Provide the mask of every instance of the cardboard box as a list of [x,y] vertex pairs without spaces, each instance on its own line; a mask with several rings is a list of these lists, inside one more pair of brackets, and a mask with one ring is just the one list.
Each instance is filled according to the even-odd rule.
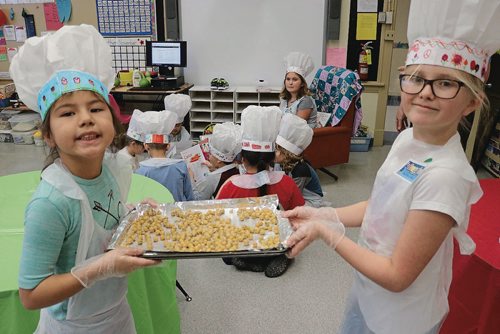
[[351,137],[350,151],[353,152],[364,152],[368,151],[371,143],[372,138],[370,137]]

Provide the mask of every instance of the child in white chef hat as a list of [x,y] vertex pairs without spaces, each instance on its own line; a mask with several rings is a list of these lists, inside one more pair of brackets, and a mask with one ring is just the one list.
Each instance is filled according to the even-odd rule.
[[[370,198],[366,201],[342,208],[303,208],[284,213],[297,230],[288,240],[291,247],[290,257],[296,255],[314,240],[320,238],[356,269],[355,279],[347,304],[344,323],[339,333],[378,333],[397,334],[438,333],[448,311],[448,293],[452,278],[453,238],[459,243],[461,254],[471,254],[475,248],[474,242],[466,233],[469,221],[470,208],[482,195],[478,180],[463,151],[457,129],[461,119],[487,102],[483,87],[491,55],[500,48],[498,25],[500,18],[500,0],[420,0],[411,2],[408,25],[409,48],[404,71],[400,76],[401,102],[405,114],[413,126],[399,134],[383,164],[378,171]],[[344,236],[345,227],[361,227],[357,243]]]
[[167,110],[159,111],[151,111],[141,112],[137,110],[132,116],[131,123],[136,122],[138,130],[144,139],[144,145],[150,156],[150,158],[140,162],[140,166],[136,171],[137,174],[143,175],[153,179],[165,186],[171,193],[175,201],[188,201],[194,199],[191,183],[186,163],[180,159],[173,159],[165,157],[169,147],[169,136],[177,121],[177,115]]
[[114,76],[110,47],[94,27],[87,25],[63,27],[53,34],[27,39],[11,62],[10,71],[20,98],[27,106],[41,114],[43,136],[51,150],[47,166],[41,174],[41,181],[26,210],[23,248],[20,262],[19,283],[19,296],[24,306],[30,309],[41,309],[37,333],[135,333],[134,321],[126,298],[127,279],[123,276],[137,268],[152,265],[158,262],[138,257],[144,251],[137,249],[117,249],[105,253],[107,244],[120,220],[126,212],[124,205],[128,194],[132,171],[129,161],[122,161],[115,155],[105,158],[105,151],[112,143],[117,131],[117,121],[109,104],[108,93],[113,84]]
[[302,154],[312,141],[313,131],[303,119],[292,114],[285,114],[281,121],[280,130],[276,140],[276,147],[275,162],[280,164],[283,171],[293,179],[301,191],[307,205],[315,207],[320,207],[324,205],[323,198],[323,194],[319,178],[315,171],[304,159]]
[[192,139],[190,134],[183,125],[185,117],[192,107],[192,103],[189,95],[183,94],[169,94],[164,99],[165,110],[168,110],[176,114],[176,123],[170,135],[169,140],[171,146],[167,155],[172,158],[181,159],[181,152],[191,147],[192,145]]
[[312,59],[309,55],[299,52],[290,52],[285,58],[286,72],[283,89],[280,94],[280,108],[283,112],[293,114],[307,121],[308,125],[312,128],[315,128],[317,123],[317,111],[315,103],[308,88],[306,80],[307,75],[313,70],[314,66]]
[[208,165],[210,170],[205,179],[197,183],[194,187],[195,198],[199,200],[206,200],[215,196],[224,182],[233,175],[239,175],[238,163],[236,161],[237,156],[241,151],[241,126],[230,122],[215,125],[209,140],[209,151]]
[[[249,106],[243,110],[241,119],[242,123],[242,162],[247,174],[233,176],[224,183],[217,194],[217,199],[233,198],[256,197],[272,194],[276,194],[282,207],[287,210],[304,205],[304,199],[300,191],[292,179],[283,173],[269,170],[274,160],[275,143],[279,129],[282,113],[278,107],[271,107]],[[246,258],[233,258],[231,263],[239,269],[260,272],[264,271],[267,277],[277,277],[285,273],[290,263],[289,259],[284,255],[272,257]]]
[[[144,144],[144,140],[143,136],[138,128],[137,118],[133,119],[131,117],[130,123],[129,121],[127,132],[120,135],[120,140],[123,144],[122,143],[123,148],[118,152],[118,154],[129,160],[132,166],[133,172],[139,168],[139,155],[143,153],[145,149]],[[133,113],[141,113],[141,111],[135,109]]]

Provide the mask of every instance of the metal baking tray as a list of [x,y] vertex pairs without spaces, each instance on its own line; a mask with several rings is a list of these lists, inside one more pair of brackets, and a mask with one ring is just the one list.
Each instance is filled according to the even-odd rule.
[[[285,242],[293,231],[288,220],[280,215],[278,198],[275,194],[261,197],[233,199],[180,202],[169,204],[160,204],[156,210],[160,217],[166,217],[168,222],[162,225],[158,235],[164,234],[165,240],[151,240],[153,234],[149,234],[149,245],[146,241],[138,245],[137,236],[132,227],[134,221],[141,217],[147,216],[152,207],[148,205],[141,204],[122,219],[109,244],[108,250],[123,247],[139,247],[145,250],[143,257],[154,259],[174,259],[216,257],[270,256],[284,254],[287,250]],[[216,211],[220,214],[219,219],[224,219],[226,224],[232,225],[230,229],[241,229],[246,225],[250,231],[251,239],[251,244],[238,243],[237,248],[225,249],[209,250],[197,250],[193,251],[174,249],[178,246],[177,241],[172,241],[172,230],[176,233],[185,233],[192,226],[176,215],[190,214],[203,216]],[[261,233],[251,233],[256,230],[256,225],[261,226],[266,223],[258,223],[262,218],[249,218],[241,220],[237,214],[245,212],[267,211],[266,215],[272,219],[275,223],[270,223],[266,226],[275,230],[266,230]],[[259,241],[273,239],[275,247],[263,247]],[[208,225],[215,224],[221,224],[220,222],[205,220],[204,224]],[[182,240],[189,242],[195,238],[188,237]],[[224,235],[219,235],[219,241],[224,240]],[[141,240],[145,240],[146,236],[144,234]],[[136,238],[131,243],[130,238]],[[277,224],[277,230],[273,225]]]

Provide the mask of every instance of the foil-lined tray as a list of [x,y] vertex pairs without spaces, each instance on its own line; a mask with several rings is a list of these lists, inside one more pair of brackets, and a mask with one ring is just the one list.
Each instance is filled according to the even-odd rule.
[[122,219],[109,244],[108,250],[123,247],[137,247],[145,250],[143,257],[155,259],[170,259],[218,257],[268,256],[282,254],[286,252],[285,242],[293,231],[288,220],[280,215],[278,198],[275,194],[261,197],[218,200],[179,202],[168,204],[160,204],[157,209],[145,204],[140,204],[132,211]]

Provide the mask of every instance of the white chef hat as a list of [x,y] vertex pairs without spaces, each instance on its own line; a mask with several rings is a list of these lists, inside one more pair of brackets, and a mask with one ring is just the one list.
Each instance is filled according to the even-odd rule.
[[65,93],[78,90],[88,90],[96,92],[104,98],[109,105],[108,93],[113,85],[115,74],[112,68],[112,62],[111,49],[104,39],[94,27],[90,25],[83,24],[78,26],[64,26],[54,33],[49,34],[42,37],[32,37],[27,39],[14,57],[10,66],[10,74],[15,83],[20,99],[31,109],[39,112],[44,120],[53,103]]
[[309,55],[299,52],[290,52],[284,59],[286,66],[286,73],[290,72],[294,72],[300,75],[304,78],[313,70],[314,66],[312,59]]
[[280,122],[282,117],[282,113],[279,107],[273,106],[268,107],[254,106],[247,106],[242,112],[241,118],[242,134],[242,150],[261,152],[274,152],[276,138],[279,131]]
[[138,121],[142,116],[143,112],[137,109],[136,108],[133,112],[132,116],[128,125],[127,134],[127,136],[135,140],[142,142],[144,142],[144,133],[145,133],[144,129],[141,129],[140,125],[141,125]]
[[165,109],[177,114],[177,123],[183,123],[184,118],[191,108],[192,104],[191,100],[189,96],[185,94],[170,94],[165,97],[164,100]]
[[241,150],[242,130],[240,126],[231,122],[226,122],[221,124],[216,124],[214,127],[213,132],[209,140],[210,154],[214,155],[218,159],[225,162],[233,162],[236,156]]
[[406,65],[421,64],[438,65],[464,71],[477,77],[484,82],[488,71],[489,59],[500,47],[500,34],[498,30],[498,22],[500,22],[500,0],[420,0],[411,2],[407,31],[410,48],[406,60]]
[[177,118],[177,115],[167,110],[159,111],[148,111],[142,112],[136,109],[133,114],[130,123],[133,127],[133,131],[138,132],[142,137],[144,143],[155,143],[164,144],[169,143],[169,135],[175,126]]
[[308,147],[312,140],[313,135],[313,131],[304,119],[290,113],[286,113],[283,117],[281,121],[279,133],[276,140],[276,143],[285,149],[296,155],[300,155]]

